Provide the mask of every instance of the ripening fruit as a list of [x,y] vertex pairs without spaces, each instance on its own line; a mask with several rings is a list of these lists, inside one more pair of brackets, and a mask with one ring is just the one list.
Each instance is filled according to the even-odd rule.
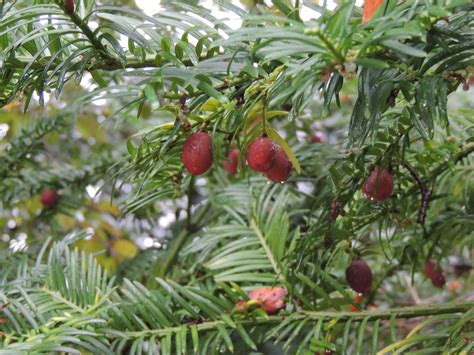
[[384,1],[380,0],[366,0],[364,1],[363,18],[362,23],[365,23],[369,21],[378,8],[382,3]]
[[240,153],[239,149],[235,148],[233,148],[229,151],[228,156],[228,157],[223,163],[223,168],[227,171],[229,175],[235,175],[237,171],[238,165],[238,161]]
[[50,209],[55,207],[59,199],[59,195],[54,190],[50,189],[48,189],[41,193],[40,199],[42,204],[45,209]]
[[190,135],[186,140],[183,146],[182,153],[182,160],[185,167],[191,175],[200,175],[206,172],[211,167],[213,162],[212,149],[212,137],[206,132],[197,132]]
[[431,280],[432,284],[436,287],[441,288],[445,285],[446,281],[443,274],[443,270],[441,267],[437,266],[435,261],[434,260],[430,260],[425,263],[424,268],[425,275]]
[[74,0],[66,0],[65,3],[65,8],[67,13],[70,14],[74,13]]
[[392,193],[393,189],[393,181],[392,174],[388,170],[379,168],[378,166],[375,166],[369,176],[365,181],[362,188],[363,192],[365,196],[372,200],[379,202],[384,200],[390,197]]
[[271,169],[274,163],[276,155],[276,149],[274,143],[266,137],[260,137],[253,141],[248,147],[246,157],[247,162],[249,167],[254,170],[258,172],[266,172]]
[[276,146],[276,150],[275,159],[273,166],[268,171],[264,173],[267,178],[272,181],[277,182],[283,182],[287,181],[291,174],[292,164],[284,151],[280,146]]
[[251,300],[257,301],[258,305],[265,310],[266,313],[271,314],[275,314],[281,309],[285,307],[285,302],[284,298],[287,294],[287,292],[284,288],[280,287],[271,288],[264,287],[250,291],[248,295]]
[[346,280],[352,289],[357,292],[364,294],[370,289],[372,282],[373,276],[370,268],[366,262],[360,259],[359,260],[355,260],[347,267],[346,272]]

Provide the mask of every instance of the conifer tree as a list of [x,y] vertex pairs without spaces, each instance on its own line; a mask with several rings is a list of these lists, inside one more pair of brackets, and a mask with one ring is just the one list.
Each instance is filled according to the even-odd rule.
[[231,353],[318,354],[472,353],[474,312],[472,264],[474,213],[474,109],[472,88],[474,73],[474,6],[470,0],[384,1],[366,0],[362,7],[346,0],[334,4],[289,0],[230,2],[162,1],[156,14],[145,12],[133,2],[78,0],[20,0],[0,2],[0,354],[53,353],[137,354]]

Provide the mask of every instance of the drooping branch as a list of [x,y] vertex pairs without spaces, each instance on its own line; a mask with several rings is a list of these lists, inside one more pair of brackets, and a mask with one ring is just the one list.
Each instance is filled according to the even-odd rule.
[[[423,225],[425,221],[426,217],[426,213],[429,206],[429,201],[431,196],[433,192],[433,187],[437,177],[442,173],[448,168],[450,164],[456,164],[473,152],[474,152],[474,143],[470,142],[461,146],[460,150],[455,154],[447,159],[432,170],[430,171],[429,175],[431,178],[432,186],[428,186],[427,181],[422,178],[409,163],[405,162],[402,163],[403,165],[410,173],[417,182],[422,196],[422,199],[417,222]],[[408,191],[409,194],[412,191]]]
[[427,185],[427,181],[422,178],[408,162],[403,162],[402,164],[410,173],[417,182],[421,193],[421,204],[418,215],[417,223],[424,225],[426,217],[427,210],[429,205],[429,201],[433,191],[433,188]]

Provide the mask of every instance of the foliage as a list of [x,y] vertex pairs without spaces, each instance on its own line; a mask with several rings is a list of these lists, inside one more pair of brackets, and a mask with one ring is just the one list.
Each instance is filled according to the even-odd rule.
[[[74,1],[76,11],[69,11],[64,2],[20,0],[0,4],[0,101],[9,125],[24,118],[15,106],[20,101],[32,117],[27,128],[15,129],[0,157],[1,225],[6,225],[16,208],[29,211],[24,220],[34,221],[27,231],[37,239],[24,250],[2,250],[0,286],[0,353],[27,352],[157,353],[278,352],[305,354],[329,350],[337,353],[448,352],[472,352],[473,302],[468,300],[473,275],[455,277],[464,286],[450,291],[431,288],[422,273],[425,260],[433,259],[445,266],[451,280],[472,255],[474,196],[472,167],[474,108],[460,92],[474,72],[474,7],[468,0],[385,2],[368,23],[361,24],[361,9],[351,1],[340,2],[334,10],[308,2],[273,1],[271,7],[257,2],[246,9],[223,1],[211,5],[242,22],[238,29],[201,4],[173,3],[152,17],[133,6],[102,4],[89,0]],[[232,146],[240,147],[242,164],[248,144],[263,133],[280,145],[293,163],[293,175],[287,184],[270,184],[243,166],[233,178],[220,167]],[[190,133],[205,129],[213,135],[214,166],[204,177],[191,177],[183,168],[180,149]],[[242,311],[235,305],[257,287],[282,285],[288,292],[285,310],[270,316],[257,306]],[[357,256],[369,262],[374,273],[374,286],[358,306],[344,279],[344,268]],[[396,184],[391,198],[378,204],[363,197],[359,187],[375,165],[389,168]],[[38,213],[39,205],[30,206],[36,195],[50,186],[62,191],[59,207]],[[307,144],[314,126],[325,127],[333,144]],[[158,238],[146,226],[165,216],[167,230]],[[103,201],[84,199],[84,188],[101,185]],[[151,235],[153,249],[137,248],[141,234]],[[42,230],[35,222],[44,218],[56,218],[61,222]],[[303,10],[316,12],[319,18],[302,21]],[[347,311],[349,305],[360,307],[355,313]],[[105,204],[107,198],[123,208]],[[119,228],[120,215],[128,226]]]

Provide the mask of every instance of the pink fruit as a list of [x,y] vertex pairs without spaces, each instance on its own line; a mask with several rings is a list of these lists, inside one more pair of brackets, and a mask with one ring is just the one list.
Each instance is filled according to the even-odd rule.
[[287,293],[285,289],[281,287],[270,288],[262,287],[264,288],[255,289],[249,293],[249,298],[257,301],[262,308],[269,314],[275,314],[281,309],[285,307],[285,303],[284,298]]

